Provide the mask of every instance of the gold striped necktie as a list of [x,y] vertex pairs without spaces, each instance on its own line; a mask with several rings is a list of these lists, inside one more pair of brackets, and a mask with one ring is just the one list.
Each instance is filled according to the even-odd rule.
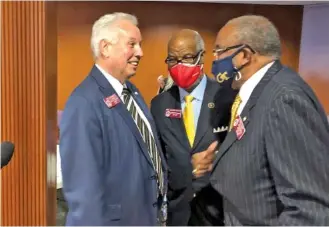
[[235,99],[232,106],[231,110],[231,114],[230,125],[229,130],[230,132],[233,126],[234,121],[236,117],[238,109],[242,101],[240,96],[238,95],[240,94],[238,94]]

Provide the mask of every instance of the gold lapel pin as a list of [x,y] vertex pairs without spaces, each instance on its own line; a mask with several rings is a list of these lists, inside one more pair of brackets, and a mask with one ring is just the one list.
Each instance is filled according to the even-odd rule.
[[208,108],[214,108],[215,106],[216,105],[212,102],[211,102],[209,103],[208,104]]

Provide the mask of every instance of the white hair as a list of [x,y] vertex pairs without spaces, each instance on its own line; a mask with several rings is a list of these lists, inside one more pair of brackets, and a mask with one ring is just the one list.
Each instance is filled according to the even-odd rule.
[[91,47],[93,55],[95,59],[99,57],[100,53],[99,46],[100,42],[105,39],[110,41],[113,42],[118,39],[118,29],[113,26],[116,22],[123,20],[125,20],[129,21],[135,25],[137,26],[138,22],[137,18],[133,15],[125,13],[119,12],[114,12],[116,13],[108,14],[104,15],[101,17],[93,24],[91,38]]

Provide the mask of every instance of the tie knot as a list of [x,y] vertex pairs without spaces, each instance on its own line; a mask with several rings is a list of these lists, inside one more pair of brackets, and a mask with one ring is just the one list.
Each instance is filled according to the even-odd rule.
[[186,95],[188,96],[184,96],[186,97],[184,98],[186,103],[188,103],[193,102],[191,101],[195,98],[194,97],[190,95]]
[[130,93],[129,89],[124,87],[122,91],[122,95],[129,95]]
[[123,101],[127,106],[129,98],[131,98],[130,90],[124,87],[122,91],[122,94],[121,95],[123,99]]

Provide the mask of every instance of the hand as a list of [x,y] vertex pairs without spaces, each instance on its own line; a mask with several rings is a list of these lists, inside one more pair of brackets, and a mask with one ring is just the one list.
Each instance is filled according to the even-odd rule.
[[216,152],[216,150],[218,143],[219,142],[215,141],[207,148],[207,150],[200,152],[197,153],[192,156],[192,160],[193,172],[192,170],[193,175],[197,178],[202,176],[206,173],[212,170],[212,166],[213,162]]
[[165,85],[165,77],[164,79],[163,75],[160,75],[157,79],[158,85],[159,83],[160,88],[163,88]]

